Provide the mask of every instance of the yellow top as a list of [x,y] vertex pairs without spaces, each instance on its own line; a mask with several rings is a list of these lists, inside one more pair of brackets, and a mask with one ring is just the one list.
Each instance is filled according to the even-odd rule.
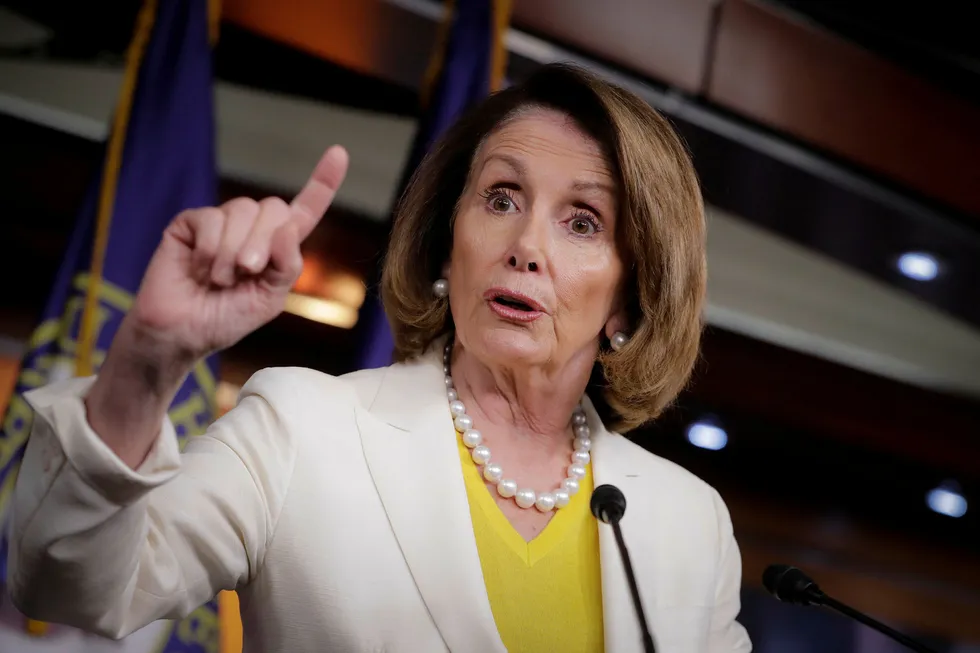
[[582,481],[580,490],[566,507],[559,510],[541,533],[528,543],[512,526],[497,505],[467,449],[457,437],[467,490],[471,515],[485,583],[495,622],[504,645],[510,653],[535,653],[552,651],[600,653],[604,650],[599,547],[597,522],[590,512],[589,501],[593,487],[591,465],[587,465],[587,475]]

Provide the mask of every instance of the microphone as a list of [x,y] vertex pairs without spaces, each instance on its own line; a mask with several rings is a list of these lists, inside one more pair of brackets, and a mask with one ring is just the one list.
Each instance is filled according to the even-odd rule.
[[622,492],[613,485],[605,484],[594,489],[590,502],[591,513],[599,520],[612,526],[618,547],[624,566],[633,602],[641,628],[642,638],[645,653],[656,653],[656,649],[646,620],[629,554],[620,528],[619,523],[625,513],[626,505],[626,499]]
[[815,605],[832,609],[878,631],[918,653],[938,653],[923,644],[848,606],[825,594],[811,578],[799,569],[788,565],[772,564],[765,569],[763,576],[763,585],[774,597],[783,602],[804,606]]

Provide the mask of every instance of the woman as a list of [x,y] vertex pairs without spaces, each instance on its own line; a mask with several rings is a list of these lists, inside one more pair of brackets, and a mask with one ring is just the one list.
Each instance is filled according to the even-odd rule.
[[302,264],[298,247],[328,207],[346,172],[346,153],[331,147],[294,202],[240,200],[180,214],[166,233],[98,378],[69,380],[30,394],[37,416],[16,493],[11,560],[11,591],[23,613],[119,637],[155,619],[180,617],[226,588],[240,591],[247,648],[271,651],[640,651],[640,632],[613,534],[589,514],[589,495],[596,484],[615,483],[630,500],[622,525],[654,638],[661,653],[749,651],[750,643],[738,623],[740,559],[727,510],[715,491],[687,472],[641,449],[609,429],[628,430],[656,417],[685,384],[697,354],[705,279],[704,218],[698,186],[688,155],[667,123],[641,100],[582,71],[555,65],[492,97],[452,128],[421,166],[400,205],[383,277],[384,303],[393,327],[398,364],[337,378],[301,368],[259,371],[243,388],[238,406],[179,453],[165,410],[185,374],[199,357],[232,344],[279,313]]

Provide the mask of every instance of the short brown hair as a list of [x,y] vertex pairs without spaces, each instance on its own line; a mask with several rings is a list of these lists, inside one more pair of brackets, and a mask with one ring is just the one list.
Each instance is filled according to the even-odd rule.
[[436,338],[454,329],[447,301],[436,301],[431,289],[450,253],[455,209],[467,182],[473,159],[485,138],[522,109],[539,106],[567,114],[603,147],[618,181],[620,214],[616,237],[627,273],[624,298],[630,322],[630,342],[617,353],[603,346],[590,385],[592,400],[601,399],[602,410],[611,427],[625,432],[657,417],[686,385],[698,355],[706,281],[705,220],[699,184],[689,154],[670,124],[641,98],[586,71],[563,64],[544,65],[522,83],[492,95],[447,130],[415,172],[398,206],[382,277],[382,298],[393,332],[396,361],[420,356]]

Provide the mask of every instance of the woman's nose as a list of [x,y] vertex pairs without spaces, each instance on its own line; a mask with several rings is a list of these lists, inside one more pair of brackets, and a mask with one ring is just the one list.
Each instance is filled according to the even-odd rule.
[[538,269],[538,263],[533,260],[525,260],[522,258],[519,259],[517,255],[512,255],[507,263],[512,267],[522,271],[526,269],[529,272],[536,272]]
[[548,231],[549,221],[543,216],[538,216],[529,213],[523,223],[511,250],[507,262],[509,266],[519,271],[536,272],[542,271],[545,261],[546,240],[549,236]]

